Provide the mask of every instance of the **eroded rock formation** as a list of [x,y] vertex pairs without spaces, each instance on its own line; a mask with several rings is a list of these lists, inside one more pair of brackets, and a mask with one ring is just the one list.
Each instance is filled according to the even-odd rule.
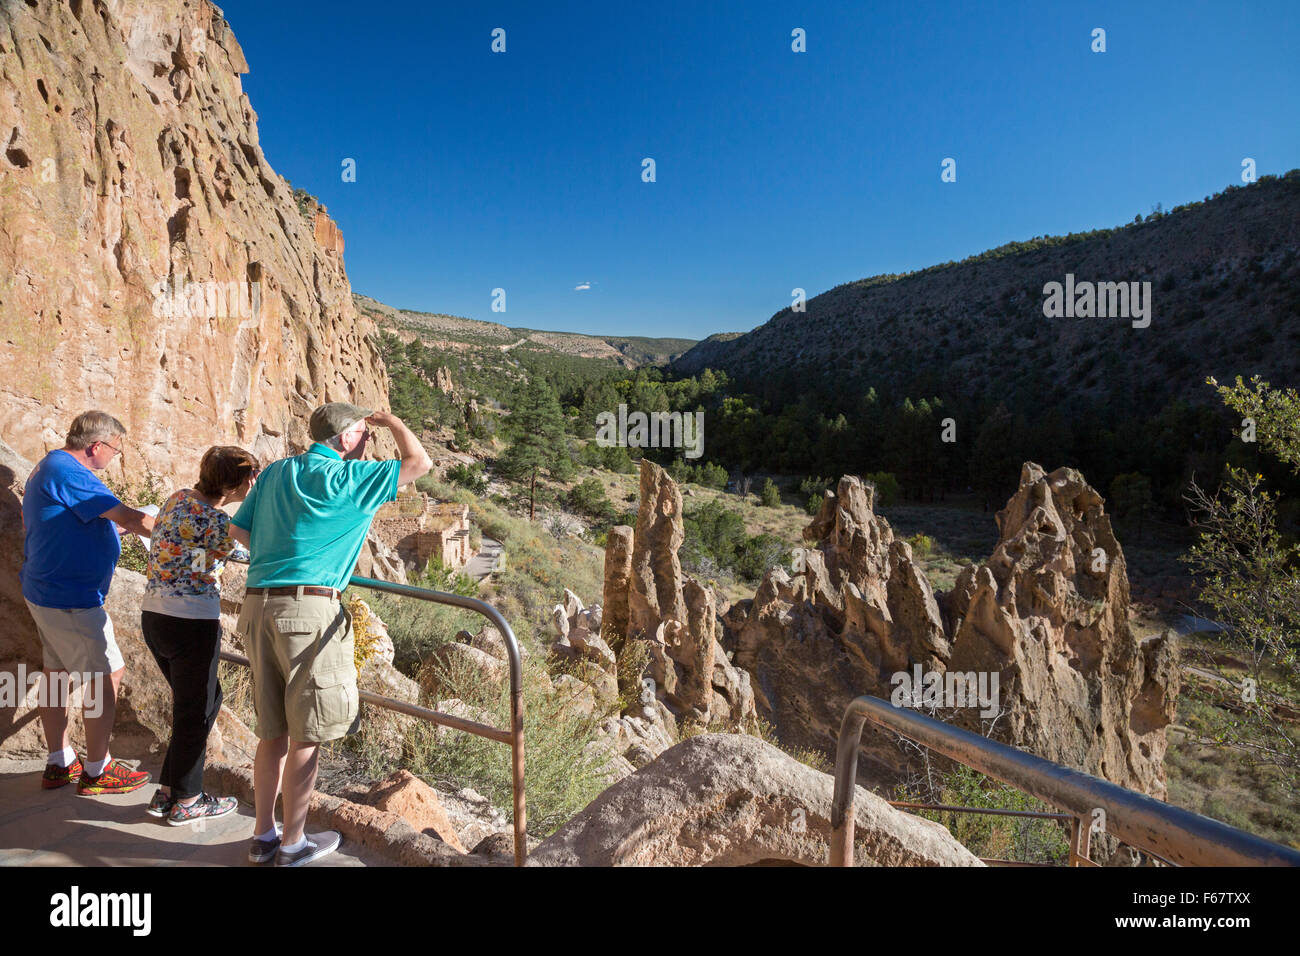
[[[795,551],[794,574],[777,567],[766,575],[752,601],[738,602],[725,617],[728,646],[735,649],[735,664],[753,675],[760,713],[772,722],[787,744],[832,753],[847,702],[862,693],[890,698],[892,674],[921,666],[924,671],[944,670],[950,651],[938,605],[926,578],[914,562],[910,544],[895,537],[888,522],[874,513],[874,488],[853,476],[843,477],[834,494],[828,493],[821,509],[803,535],[816,546]],[[862,740],[872,759],[888,767],[897,767],[903,758],[892,740],[869,729]]]
[[[907,545],[874,510],[872,488],[854,477],[844,477],[804,534],[816,547],[795,553],[795,573],[777,567],[764,578],[753,600],[739,603],[725,616],[727,646],[735,648],[735,663],[753,674],[760,713],[772,721],[784,743],[832,753],[846,704],[861,693],[891,699],[899,672],[984,675],[989,689],[996,675],[998,692],[993,706],[939,706],[938,715],[1064,764],[1163,799],[1165,728],[1173,719],[1178,683],[1173,645],[1162,637],[1139,643],[1128,625],[1129,595],[1124,558],[1098,495],[1075,470],[1061,469],[1048,475],[1036,464],[1025,464],[1020,489],[998,516],[999,542],[988,562],[965,569],[941,607]],[[867,727],[862,769],[906,770],[915,759],[893,736]]]
[[[1025,463],[1017,492],[997,517],[1000,540],[988,562],[961,572],[947,605],[954,629],[952,669],[999,672],[1003,716],[994,733],[1046,758],[1165,799],[1165,728],[1173,720],[1179,683],[1174,647],[1165,635],[1139,641],[1128,626],[1129,590],[1124,554],[1104,512],[1102,497],[1074,469],[1060,468],[1048,475],[1037,464]],[[959,722],[973,724],[970,713],[959,713]]]
[[[681,490],[663,469],[643,458],[640,473],[640,507],[635,530],[620,526],[610,531],[605,574],[606,627],[614,646],[627,648],[629,641],[643,642],[649,657],[642,680],[649,677],[653,698],[664,703],[676,721],[689,717],[705,726],[718,721],[740,722],[752,719],[756,712],[748,674],[734,667],[721,648],[714,592],[684,574],[677,554],[684,537]],[[646,701],[647,717],[655,706]],[[622,622],[626,606],[626,627]]]

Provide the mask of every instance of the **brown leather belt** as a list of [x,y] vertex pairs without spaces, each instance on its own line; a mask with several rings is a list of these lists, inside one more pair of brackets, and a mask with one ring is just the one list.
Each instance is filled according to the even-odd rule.
[[[267,587],[247,587],[245,592],[272,596],[298,596],[299,586]],[[301,586],[302,595],[325,596],[337,600],[341,600],[341,592],[331,588],[315,586]]]

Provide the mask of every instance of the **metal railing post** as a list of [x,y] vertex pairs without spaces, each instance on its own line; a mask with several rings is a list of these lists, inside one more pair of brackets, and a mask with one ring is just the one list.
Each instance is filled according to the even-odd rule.
[[[514,820],[513,829],[515,866],[523,866],[527,858],[524,743],[523,724],[524,709],[521,652],[512,628],[496,608],[480,599],[358,576],[353,576],[349,585],[471,610],[485,617],[501,633],[506,644],[511,686],[511,724],[507,731],[364,690],[358,690],[359,699],[364,702],[433,723],[443,725],[510,745]],[[222,650],[220,659],[248,667],[250,662],[242,655]]]
[[507,621],[496,608],[480,599],[358,576],[353,576],[350,585],[462,608],[473,611],[487,618],[505,639],[509,665],[511,689],[511,726],[509,731],[512,754],[512,778],[514,822],[514,853],[516,867],[525,865],[527,851],[524,776],[523,694],[522,659],[517,639]]

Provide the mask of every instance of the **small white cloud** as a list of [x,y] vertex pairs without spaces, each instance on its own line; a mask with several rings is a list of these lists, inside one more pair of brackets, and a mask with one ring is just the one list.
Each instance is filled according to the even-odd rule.
[[594,284],[590,281],[584,281],[575,286],[574,291],[583,291],[590,290]]

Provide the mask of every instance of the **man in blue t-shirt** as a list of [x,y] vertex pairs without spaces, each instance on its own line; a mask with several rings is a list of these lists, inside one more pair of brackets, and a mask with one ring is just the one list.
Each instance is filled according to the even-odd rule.
[[[254,769],[256,824],[249,856],[254,863],[275,859],[276,866],[300,866],[333,852],[341,842],[337,833],[305,834],[307,807],[316,780],[318,745],[354,732],[359,715],[351,616],[338,600],[351,575],[377,508],[396,498],[398,488],[427,473],[432,462],[417,438],[395,415],[332,402],[313,411],[308,432],[315,443],[303,454],[271,463],[261,474],[231,522],[231,535],[249,547],[251,556],[244,602],[237,627],[250,661],[258,743]],[[391,429],[401,460],[362,461],[370,425]],[[283,834],[275,828],[274,807],[283,791]]]
[[[39,710],[49,750],[42,786],[49,790],[77,780],[79,795],[129,792],[145,785],[150,775],[130,769],[109,755],[109,746],[117,695],[125,668],[109,618],[103,606],[120,552],[119,528],[146,536],[152,533],[153,518],[120,502],[95,474],[121,453],[126,430],[116,418],[101,411],[87,411],[73,420],[63,448],[50,451],[31,473],[22,498],[25,539],[21,580],[23,595],[41,636],[45,685]],[[83,683],[83,711],[87,748],[84,766],[68,741],[69,693],[74,683]]]

